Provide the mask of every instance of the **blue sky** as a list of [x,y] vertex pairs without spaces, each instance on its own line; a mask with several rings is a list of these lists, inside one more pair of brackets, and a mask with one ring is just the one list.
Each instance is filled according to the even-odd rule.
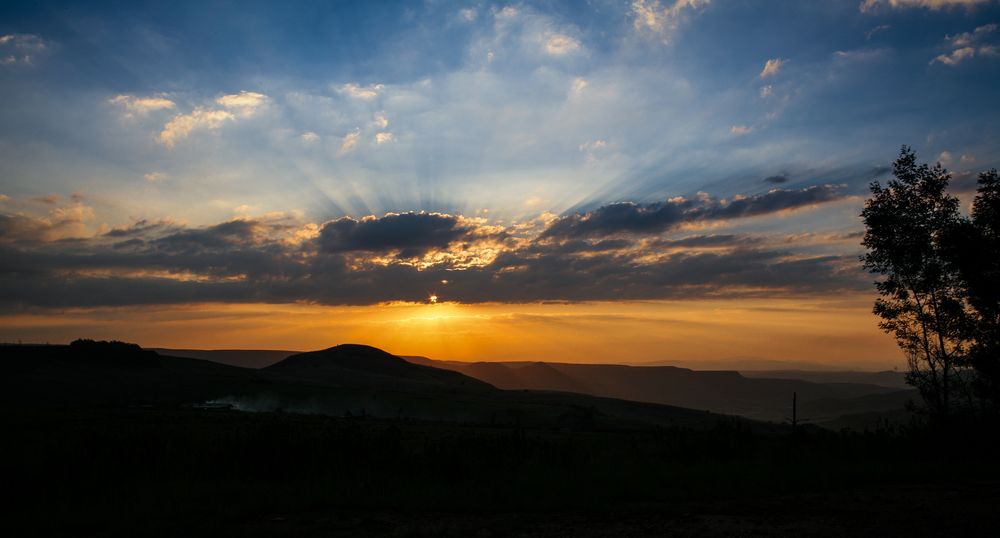
[[[936,9],[883,5],[863,12],[857,2],[715,2],[670,4],[617,2],[473,3],[299,3],[293,9],[274,3],[221,3],[145,6],[140,3],[4,5],[0,34],[12,36],[3,53],[17,57],[16,40],[31,36],[41,48],[24,61],[7,62],[1,71],[3,191],[8,196],[82,193],[102,201],[110,225],[135,217],[172,217],[205,224],[231,216],[235,207],[246,206],[262,211],[301,210],[314,219],[414,210],[472,213],[483,208],[508,217],[522,217],[538,208],[558,213],[620,200],[649,201],[704,191],[716,196],[760,193],[773,186],[764,177],[787,176],[786,186],[836,182],[858,192],[905,142],[928,160],[948,152],[952,169],[989,167],[996,164],[998,56],[983,52],[950,65],[933,59],[961,48],[947,38],[972,32],[976,50],[993,51],[1000,34],[990,27],[1000,12],[992,3]],[[173,116],[218,108],[217,98],[242,92],[264,95],[259,107],[212,127],[196,127],[171,147],[156,138]],[[115,97],[168,99],[172,106],[136,112],[111,102]],[[781,61],[771,75],[760,76],[767,60]]]
[[883,178],[902,144],[911,145],[923,161],[940,161],[955,173],[954,189],[968,199],[976,173],[1000,162],[1000,4],[990,0],[852,0],[841,2],[706,0],[591,1],[587,2],[182,2],[150,4],[139,2],[5,2],[0,9],[0,245],[9,266],[0,276],[0,302],[6,310],[211,302],[355,305],[425,301],[431,291],[460,304],[815,296],[870,292],[870,278],[857,268],[859,213],[869,181]]

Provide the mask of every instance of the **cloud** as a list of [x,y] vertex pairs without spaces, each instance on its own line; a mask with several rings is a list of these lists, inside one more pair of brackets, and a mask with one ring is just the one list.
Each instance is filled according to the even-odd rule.
[[42,197],[37,197],[34,202],[47,206],[45,213],[40,216],[6,213],[0,215],[0,244],[36,244],[80,238],[92,235],[89,225],[94,219],[93,208],[80,202],[80,198],[74,198],[68,205],[59,205],[60,199],[56,194]]
[[759,94],[761,98],[765,98],[770,97],[773,93],[773,85],[765,85],[760,88]]
[[310,131],[306,131],[301,134],[300,137],[301,140],[307,143],[311,143],[316,141],[319,139],[319,135],[317,133]]
[[337,154],[339,156],[345,155],[351,152],[356,148],[361,132],[356,130],[347,134],[343,137],[341,145],[338,149]]
[[874,27],[865,33],[866,40],[871,40],[873,36],[877,34],[891,29],[891,26],[887,24],[882,24]]
[[[0,307],[83,307],[214,302],[304,302],[333,305],[370,304],[391,301],[425,302],[428,290],[447,280],[447,295],[437,293],[442,300],[463,302],[610,301],[645,299],[684,299],[726,296],[784,296],[791,292],[812,293],[867,289],[871,284],[852,256],[806,254],[768,247],[761,237],[726,234],[659,238],[647,242],[631,237],[601,239],[575,238],[487,243],[501,250],[482,264],[460,265],[452,258],[439,256],[442,249],[466,249],[497,235],[495,230],[474,220],[449,214],[404,213],[358,219],[343,218],[325,223],[311,240],[292,242],[287,240],[309,227],[254,219],[238,219],[200,228],[186,228],[168,223],[140,221],[100,236],[68,242],[1,242],[0,252],[6,261],[0,270]],[[427,256],[433,263],[418,266],[408,256]],[[6,214],[0,220],[0,240],[10,227]]]
[[735,197],[729,202],[704,195],[691,199],[676,197],[663,202],[644,205],[628,202],[606,205],[585,214],[573,214],[562,217],[552,222],[543,233],[541,237],[598,237],[623,233],[640,234],[659,234],[676,228],[683,224],[725,220],[758,216],[806,207],[839,200],[844,197],[835,185],[820,185],[797,190],[774,189],[764,194],[745,197]]
[[151,112],[159,110],[163,110],[176,108],[176,104],[164,95],[160,95],[145,97],[139,97],[122,94],[109,99],[110,103],[123,107],[125,117],[132,117],[136,115],[146,115]]
[[762,79],[777,75],[782,67],[787,61],[780,58],[775,58],[773,59],[768,59],[765,64],[762,70],[759,74],[759,78]]
[[324,224],[320,230],[319,243],[321,252],[336,253],[359,251],[377,252],[400,251],[405,252],[405,257],[412,257],[431,248],[444,249],[451,243],[467,236],[472,231],[455,216],[435,213],[391,213],[381,217],[368,216],[358,220],[348,217],[341,218]]
[[37,55],[45,51],[48,47],[47,43],[37,35],[31,34],[7,34],[0,36],[0,64],[6,65],[27,64],[32,64]]
[[961,33],[953,36],[946,36],[945,40],[948,46],[954,50],[937,56],[931,60],[930,64],[939,63],[949,66],[955,66],[976,56],[977,52],[981,56],[995,56],[997,52],[997,46],[982,42],[997,29],[997,24],[988,24],[977,27],[974,31]]
[[988,3],[993,0],[863,0],[859,5],[860,11],[865,13],[872,12],[884,7],[890,9],[921,8],[936,10],[961,7],[968,8]]
[[144,174],[144,179],[149,182],[158,182],[166,180],[168,178],[167,174],[160,172],[149,172]]
[[677,29],[686,13],[694,11],[708,4],[711,0],[666,0],[664,4],[657,0],[634,0],[631,5],[631,12],[634,27],[637,31],[657,36],[664,42],[669,42]]
[[392,132],[379,132],[375,134],[375,144],[379,145],[390,142],[394,140],[394,136]]
[[774,184],[783,184],[788,182],[789,178],[785,175],[775,175],[764,178],[763,182]]
[[476,10],[471,8],[464,8],[459,10],[459,17],[463,20],[467,22],[472,22],[476,20],[478,14]]
[[963,61],[971,58],[975,56],[975,49],[971,47],[963,47],[946,54],[939,55],[932,60],[931,60],[930,64],[937,62],[951,66],[957,65]]
[[228,122],[252,117],[267,100],[267,96],[256,92],[241,91],[237,94],[224,95],[216,99],[216,103],[223,107],[218,109],[196,107],[190,113],[177,115],[167,122],[157,137],[158,142],[169,148],[173,148],[177,142],[184,139],[197,130],[215,130]]
[[226,109],[235,110],[239,115],[247,117],[254,114],[258,108],[264,104],[267,100],[267,96],[263,94],[249,91],[242,91],[237,94],[224,95],[216,99],[217,103]]
[[337,91],[342,94],[354,98],[366,101],[370,101],[376,99],[384,89],[384,85],[380,84],[373,84],[366,86],[361,86],[355,83],[348,83],[339,87]]
[[752,127],[743,125],[733,125],[730,129],[730,133],[736,136],[743,136],[751,133],[753,129]]
[[554,56],[564,56],[578,51],[582,48],[580,42],[574,38],[563,34],[556,33],[549,36],[545,41],[544,47],[547,54]]
[[215,110],[199,108],[195,108],[191,113],[177,115],[165,124],[157,139],[162,144],[168,148],[173,148],[177,142],[184,139],[192,132],[199,129],[218,129],[224,122],[235,120],[235,115],[227,110]]

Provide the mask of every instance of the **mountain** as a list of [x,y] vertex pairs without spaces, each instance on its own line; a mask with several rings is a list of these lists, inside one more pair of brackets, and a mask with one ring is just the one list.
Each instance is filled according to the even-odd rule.
[[[672,366],[646,366],[521,362],[466,363],[454,361],[436,361],[422,357],[407,357],[411,362],[451,369],[482,380],[502,389],[560,390],[605,397],[671,405],[779,422],[790,418],[792,394],[797,394],[800,416],[815,414],[829,420],[839,414],[873,410],[883,411],[885,407],[902,408],[914,392],[895,387],[864,383],[815,382],[798,379],[750,377],[734,371],[698,371]],[[874,407],[865,405],[877,401],[864,398],[876,395],[884,396]]]

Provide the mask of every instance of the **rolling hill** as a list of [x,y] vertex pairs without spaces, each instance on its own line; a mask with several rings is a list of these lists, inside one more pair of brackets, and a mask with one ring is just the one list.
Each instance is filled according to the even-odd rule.
[[671,405],[779,422],[790,418],[792,393],[798,394],[799,416],[826,422],[846,413],[900,409],[914,396],[913,391],[869,383],[841,382],[818,382],[789,378],[749,377],[734,371],[698,371],[671,366],[643,366],[526,362],[475,362],[439,361],[413,356],[405,358],[415,363],[451,369],[490,383],[499,388],[512,390],[523,389],[564,391],[606,397]]
[[293,355],[272,366],[258,370],[230,366],[197,359],[165,356],[131,345],[100,342],[96,348],[77,345],[63,346],[3,346],[0,350],[8,374],[0,380],[0,404],[9,408],[126,407],[196,408],[205,403],[247,411],[280,412],[342,416],[563,429],[647,429],[654,426],[677,426],[698,429],[711,429],[720,422],[743,424],[747,429],[772,430],[772,426],[704,411],[571,393],[523,390],[508,391],[450,370],[414,364],[370,346],[344,345],[318,351]]

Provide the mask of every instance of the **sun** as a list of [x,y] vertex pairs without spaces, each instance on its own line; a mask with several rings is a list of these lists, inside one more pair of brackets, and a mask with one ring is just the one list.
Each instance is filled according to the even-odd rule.
[[438,296],[433,294],[428,297],[430,303],[437,303],[438,299]]

